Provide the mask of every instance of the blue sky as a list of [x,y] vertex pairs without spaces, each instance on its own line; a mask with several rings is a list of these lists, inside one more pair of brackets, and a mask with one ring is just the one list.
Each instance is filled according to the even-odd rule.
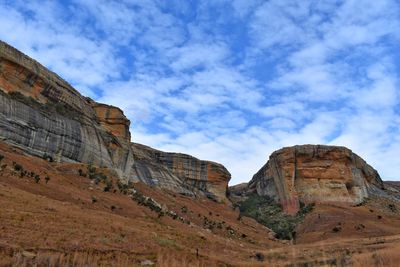
[[387,180],[400,180],[400,86],[400,4],[397,0],[301,1],[278,0],[262,1],[255,0],[165,1],[109,1],[95,0],[39,1],[0,0],[0,38],[26,53],[63,77],[82,93],[98,101],[121,107],[132,122],[132,141],[146,144],[162,150],[182,152],[224,164],[232,173],[231,184],[248,181],[267,160],[271,152],[284,146],[299,144],[326,144],[347,146],[365,159]]

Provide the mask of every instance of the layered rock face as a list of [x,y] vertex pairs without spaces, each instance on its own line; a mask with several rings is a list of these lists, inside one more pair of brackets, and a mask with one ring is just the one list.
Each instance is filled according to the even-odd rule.
[[99,103],[83,96],[64,80],[35,61],[0,40],[0,139],[23,150],[27,153],[41,157],[49,157],[59,162],[80,162],[114,169],[121,179],[132,181],[142,181],[146,183],[189,195],[200,193],[219,200],[224,200],[227,185],[231,175],[223,166],[216,163],[201,161],[188,155],[161,152],[138,144],[131,144],[130,122],[119,108]]
[[362,159],[350,150],[344,147],[313,145],[301,145],[303,146],[286,147],[275,152],[270,156],[269,160],[253,177],[246,188],[247,192],[255,192],[260,195],[271,197],[280,202],[287,213],[291,214],[296,213],[299,209],[299,201],[307,203],[312,202],[328,203],[327,202],[358,204],[371,194],[383,189],[383,183],[378,173]]
[[90,163],[104,167],[112,167],[114,163],[103,139],[110,138],[109,134],[98,125],[96,113],[90,105],[90,101],[82,96],[66,82],[55,74],[47,70],[43,66],[6,44],[0,42],[0,137],[9,143],[18,146],[28,153],[38,156],[47,155],[58,161],[66,161],[70,160],[79,162]]
[[93,101],[92,106],[96,113],[96,115],[99,120],[101,126],[103,127],[113,135],[120,138],[128,142],[131,140],[130,130],[129,129],[130,125],[130,121],[126,118],[122,110],[116,107],[100,103],[94,102]]
[[231,176],[224,166],[215,162],[203,161],[189,155],[178,153],[172,153],[164,152],[139,144],[132,143],[132,147],[135,155],[134,172],[134,176],[138,179],[144,181],[148,184],[157,185],[166,188],[170,188],[174,190],[188,195],[199,194],[203,194],[213,199],[220,201],[226,201],[226,190]]

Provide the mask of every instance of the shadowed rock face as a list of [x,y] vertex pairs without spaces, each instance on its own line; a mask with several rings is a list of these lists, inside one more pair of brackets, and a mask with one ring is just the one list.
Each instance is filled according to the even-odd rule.
[[350,150],[344,147],[327,146],[317,145],[303,145],[280,149],[271,155],[268,162],[255,174],[249,183],[246,190],[249,192],[255,192],[260,195],[269,196],[280,202],[286,212],[292,214],[297,212],[299,208],[299,201],[306,202],[333,202],[340,203],[357,204],[361,202],[372,193],[378,192],[383,187],[383,183],[378,173],[362,159]]
[[164,152],[139,144],[132,143],[132,147],[135,155],[134,171],[134,175],[137,179],[145,182],[148,184],[156,185],[176,191],[180,191],[185,194],[191,195],[200,193],[219,201],[225,201],[227,188],[230,178],[230,174],[223,165],[213,162],[207,161],[203,161],[189,155],[178,153],[172,153]]
[[225,199],[226,187],[231,175],[223,166],[216,163],[201,161],[188,155],[161,152],[138,144],[131,144],[130,122],[119,108],[99,103],[83,96],[64,80],[35,61],[0,40],[0,139],[23,150],[27,153],[40,157],[49,156],[53,159],[60,162],[67,161],[87,163],[102,167],[112,168],[123,180],[138,181],[188,195],[202,193],[219,200]]

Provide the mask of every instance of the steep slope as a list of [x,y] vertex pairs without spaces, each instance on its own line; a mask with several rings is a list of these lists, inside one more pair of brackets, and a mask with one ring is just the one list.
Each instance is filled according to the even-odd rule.
[[[21,150],[0,141],[0,196],[0,228],[0,266],[141,266],[153,263],[157,266],[358,266],[398,266],[400,242],[400,205],[395,204],[396,212],[388,208],[380,211],[379,201],[371,201],[362,206],[345,208],[319,204],[314,212],[308,215],[305,222],[298,230],[298,244],[276,241],[269,230],[251,219],[243,217],[239,219],[239,213],[226,205],[201,196],[194,198],[172,193],[139,183],[128,189],[124,186],[120,187],[118,180],[108,168],[96,169],[95,174],[103,173],[111,183],[108,191],[104,193],[105,181],[96,182],[96,178],[80,175],[82,171],[86,173],[92,167],[84,164],[51,162],[24,154]],[[338,232],[331,231],[340,222],[342,230]],[[41,176],[37,183],[31,172]]]
[[21,149],[31,155],[37,156],[58,162],[79,162],[112,169],[126,182],[131,181],[136,182],[141,181],[153,186],[157,186],[180,193],[191,195],[204,194],[221,201],[225,199],[225,194],[230,175],[223,166],[218,164],[199,160],[188,155],[158,152],[162,157],[155,156],[151,149],[131,143],[130,122],[119,108],[96,102],[79,94],[74,88],[56,74],[48,70],[40,64],[0,40],[0,139]]
[[313,145],[303,145],[301,146],[287,147],[272,153],[268,161],[253,177],[246,188],[246,192],[255,192],[259,195],[272,197],[281,204],[287,213],[294,214],[299,210],[300,202],[337,203],[358,204],[368,197],[375,194],[386,194],[383,190],[384,185],[378,173],[362,159],[350,150],[344,147]]
[[116,167],[122,176],[129,176],[129,160],[124,160],[128,158],[132,162],[132,152],[123,148],[124,159],[121,163],[120,157],[114,158],[113,151],[108,149],[108,145],[114,144],[121,149],[122,138],[117,138],[99,125],[99,119],[93,107],[96,103],[82,96],[65,81],[36,62],[15,49],[0,41],[0,116],[1,120],[0,129],[0,137],[9,143],[17,146],[30,154],[42,157],[47,156],[58,161],[71,161],[89,163],[104,167]]
[[[92,175],[87,175],[93,167],[83,164],[49,162],[43,159],[26,155],[20,150],[0,142],[0,206],[8,208],[0,210],[0,266],[6,265],[12,262],[17,266],[23,266],[23,262],[42,263],[37,266],[139,266],[142,261],[149,260],[170,266],[185,266],[191,262],[200,266],[224,266],[236,263],[257,264],[254,251],[284,245],[269,237],[270,231],[261,225],[250,219],[237,220],[238,213],[226,204],[218,203],[200,195],[196,198],[176,194],[140,183],[132,185],[121,185],[109,168],[96,168]],[[39,175],[40,179],[36,182],[35,175]],[[98,176],[106,179],[97,181]],[[170,259],[172,265],[167,264]],[[103,190],[108,185],[107,191]]]

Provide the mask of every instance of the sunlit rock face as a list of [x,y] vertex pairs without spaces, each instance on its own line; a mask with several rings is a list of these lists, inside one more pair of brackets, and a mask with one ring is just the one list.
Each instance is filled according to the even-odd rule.
[[76,90],[58,76],[41,65],[10,46],[1,42],[0,49],[0,137],[9,143],[18,146],[30,154],[38,156],[48,155],[58,161],[74,161],[93,164],[104,167],[112,167],[114,163],[111,155],[108,151],[106,139],[110,138],[109,134],[97,123],[97,116],[88,99],[79,94]]
[[130,121],[126,118],[123,112],[120,108],[100,103],[94,102],[93,101],[92,106],[94,109],[101,126],[111,133],[111,134],[115,136],[123,139],[128,142],[130,142],[131,138],[130,130],[129,129],[130,125]]
[[40,64],[7,44],[0,41],[0,140],[19,148],[29,154],[41,157],[48,157],[59,162],[79,162],[113,169],[121,179],[134,182],[141,181],[150,185],[193,196],[202,194],[219,201],[226,201],[226,191],[230,176],[229,172],[220,164],[199,160],[191,156],[177,153],[167,153],[137,144],[131,144],[130,122],[125,116],[122,110],[116,107],[96,102],[89,98],[83,96],[63,79]]
[[246,190],[249,192],[255,192],[260,195],[271,197],[280,202],[287,213],[291,214],[296,213],[299,209],[300,202],[340,203],[357,204],[361,202],[372,193],[377,192],[383,188],[383,183],[377,171],[370,166],[361,158],[350,150],[344,147],[315,145],[303,145],[299,146],[287,147],[274,152],[270,157],[268,161],[253,177]]
[[227,201],[226,196],[226,191],[231,175],[223,165],[213,162],[200,160],[192,156],[180,153],[163,152],[140,144],[133,143],[132,146],[135,156],[134,175],[138,179],[144,181],[148,184],[157,185],[175,191],[181,191],[186,194],[203,194],[218,201]]

